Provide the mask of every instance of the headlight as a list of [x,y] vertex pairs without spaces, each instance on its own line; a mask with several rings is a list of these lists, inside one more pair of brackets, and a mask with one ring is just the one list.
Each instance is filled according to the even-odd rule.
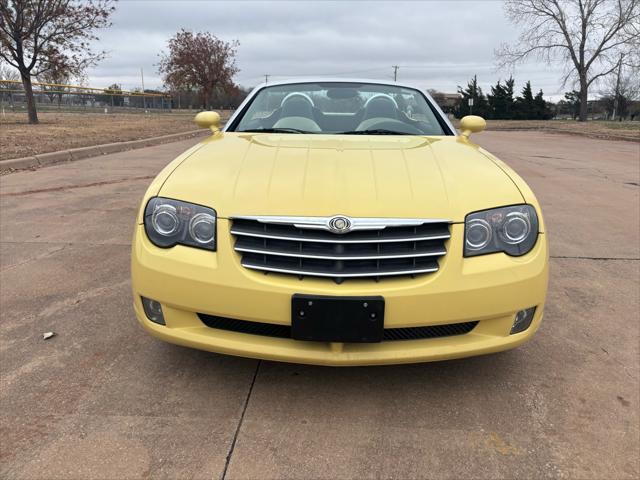
[[145,209],[144,222],[145,230],[148,237],[155,245],[164,248],[172,247],[178,244],[211,250],[216,250],[216,210],[202,206],[176,200],[158,197],[150,199]]
[[535,209],[530,205],[517,205],[471,213],[465,218],[465,237],[464,256],[466,257],[491,253],[504,252],[512,256],[520,256],[529,252],[535,244],[538,236],[538,221]]

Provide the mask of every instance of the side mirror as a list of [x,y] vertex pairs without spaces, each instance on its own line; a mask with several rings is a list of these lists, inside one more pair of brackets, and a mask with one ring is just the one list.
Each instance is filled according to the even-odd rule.
[[482,117],[473,115],[469,115],[462,118],[460,124],[461,135],[467,140],[471,134],[483,131],[486,127],[486,121]]
[[198,127],[203,128],[209,128],[215,134],[220,131],[220,116],[217,112],[213,111],[204,111],[197,114],[194,120]]

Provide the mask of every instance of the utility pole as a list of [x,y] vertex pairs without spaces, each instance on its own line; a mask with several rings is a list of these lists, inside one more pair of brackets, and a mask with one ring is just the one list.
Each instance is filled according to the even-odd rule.
[[141,73],[142,91],[143,97],[142,95],[143,101],[143,107],[146,111],[146,100],[144,94],[144,89],[145,91],[144,84],[144,79],[143,72],[143,68],[141,67],[140,69]]
[[399,66],[395,65],[391,67],[394,69],[394,82],[397,82],[397,72],[399,68]]
[[612,114],[612,120],[615,120],[616,115],[619,105],[620,88],[621,74],[622,65],[624,54],[620,54],[620,58],[618,66],[617,78],[615,91],[613,111]]
[[271,76],[268,74],[263,75],[265,76],[265,84],[268,83],[268,78]]

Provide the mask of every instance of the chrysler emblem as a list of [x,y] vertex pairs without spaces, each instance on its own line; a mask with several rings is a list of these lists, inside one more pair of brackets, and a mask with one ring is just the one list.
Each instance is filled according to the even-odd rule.
[[341,234],[347,233],[351,230],[352,224],[351,220],[349,218],[342,216],[335,216],[330,219],[328,223],[328,228],[332,233]]

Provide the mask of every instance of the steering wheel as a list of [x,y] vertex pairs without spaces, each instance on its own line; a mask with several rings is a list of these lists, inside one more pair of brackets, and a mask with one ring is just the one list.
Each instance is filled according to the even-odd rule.
[[356,131],[381,129],[417,135],[424,135],[424,132],[413,126],[399,120],[378,117],[374,118],[368,119],[360,123],[356,129]]

